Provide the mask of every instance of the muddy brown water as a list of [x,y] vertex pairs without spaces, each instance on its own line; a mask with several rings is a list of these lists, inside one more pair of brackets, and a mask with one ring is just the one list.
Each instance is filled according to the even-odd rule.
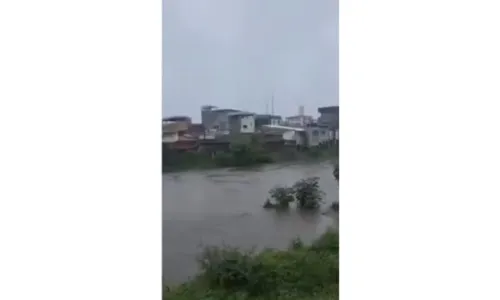
[[[170,284],[182,283],[198,272],[196,258],[204,246],[213,245],[227,245],[240,247],[244,249],[258,248],[285,248],[293,238],[299,237],[308,243],[330,227],[338,228],[338,215],[330,211],[327,206],[338,199],[338,187],[332,175],[332,164],[327,162],[312,164],[276,165],[250,170],[229,170],[225,169],[163,174],[163,281]],[[286,213],[263,209],[262,205],[268,196],[268,192],[275,184],[291,185],[297,180],[312,176],[319,176],[321,189],[326,193],[324,206],[319,213],[300,213],[293,209]]]

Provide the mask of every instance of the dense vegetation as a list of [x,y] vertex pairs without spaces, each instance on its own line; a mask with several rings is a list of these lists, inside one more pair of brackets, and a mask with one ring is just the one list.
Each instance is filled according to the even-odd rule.
[[324,192],[319,187],[319,177],[311,177],[297,181],[292,187],[282,186],[277,186],[269,191],[271,198],[266,200],[263,208],[275,208],[284,209],[288,208],[291,203],[295,202],[298,208],[304,210],[311,210],[318,209],[323,201]]
[[222,248],[215,247],[207,248],[199,258],[201,273],[191,281],[173,288],[165,288],[163,300],[266,300],[327,300],[338,299],[339,265],[339,245],[338,234],[332,231],[328,231],[310,245],[306,245],[299,239],[292,241],[288,250],[265,250],[259,253],[226,247]]
[[284,147],[280,149],[271,150],[265,149],[257,139],[254,139],[249,142],[235,141],[231,143],[229,151],[223,152],[219,152],[214,155],[203,152],[177,152],[163,148],[163,172],[175,171],[191,169],[202,169],[222,167],[246,167],[272,163],[277,162],[316,160],[330,159],[336,157],[338,152],[338,148],[317,148],[297,150],[293,148]]

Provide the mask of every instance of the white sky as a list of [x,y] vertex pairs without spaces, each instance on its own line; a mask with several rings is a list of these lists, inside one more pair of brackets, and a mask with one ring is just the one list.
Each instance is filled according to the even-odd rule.
[[210,104],[225,108],[234,108],[264,113],[274,91],[275,99],[274,103],[275,113],[285,116],[297,114],[299,105],[304,105],[306,113],[316,115],[317,107],[338,104],[338,0],[163,0],[163,115],[189,115],[195,120],[200,120],[200,106]]

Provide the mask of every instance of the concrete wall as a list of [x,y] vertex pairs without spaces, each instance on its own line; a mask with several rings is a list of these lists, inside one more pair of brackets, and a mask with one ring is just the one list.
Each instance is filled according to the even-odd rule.
[[308,124],[313,122],[313,118],[310,116],[293,116],[295,117],[290,117],[286,118],[285,123],[289,126],[293,126],[302,127]]
[[322,143],[328,142],[333,140],[333,131],[329,129],[321,127],[308,127],[306,130],[308,146],[313,147],[320,145]]
[[242,133],[254,133],[255,131],[255,117],[252,115],[242,115],[240,116],[231,116],[229,119],[229,126],[230,132],[231,134]]
[[292,143],[296,145],[305,145],[307,141],[306,142],[305,133],[303,132],[294,131],[290,130],[292,131],[287,131],[283,133],[283,139],[284,139],[286,143]]
[[327,109],[323,108],[318,109],[319,114],[320,112],[320,116],[318,119],[318,124],[325,125],[329,126],[331,129],[335,129],[339,128],[339,108],[338,106],[334,106],[332,107],[328,107]]
[[178,141],[179,140],[179,136],[177,132],[164,132],[163,135],[163,142],[168,143],[174,143]]
[[213,124],[217,129],[217,131],[222,132],[229,132],[230,128],[229,122],[229,118],[228,116],[229,112],[221,112],[216,114],[215,120]]
[[254,133],[255,131],[255,117],[253,116],[244,116],[240,118],[240,125],[241,123],[240,132],[243,133]]
[[217,110],[206,108],[202,108],[201,112],[202,118],[202,123],[206,130],[216,129],[221,132],[225,133],[229,133],[229,120],[228,115],[235,110]]

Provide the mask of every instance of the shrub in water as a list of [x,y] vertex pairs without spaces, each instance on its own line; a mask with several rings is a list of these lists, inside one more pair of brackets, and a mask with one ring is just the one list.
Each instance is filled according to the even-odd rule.
[[290,203],[294,201],[295,199],[293,194],[294,190],[289,187],[277,186],[275,187],[269,191],[272,201],[268,199],[263,207],[268,208],[274,207],[277,208],[288,208]]
[[333,174],[336,180],[339,181],[339,168],[338,164],[337,164],[334,169]]
[[319,185],[319,177],[312,177],[300,180],[294,184],[293,188],[295,192],[295,197],[297,200],[298,207],[302,209],[315,209],[319,208],[321,203],[323,203],[323,199],[324,193],[320,190]]

